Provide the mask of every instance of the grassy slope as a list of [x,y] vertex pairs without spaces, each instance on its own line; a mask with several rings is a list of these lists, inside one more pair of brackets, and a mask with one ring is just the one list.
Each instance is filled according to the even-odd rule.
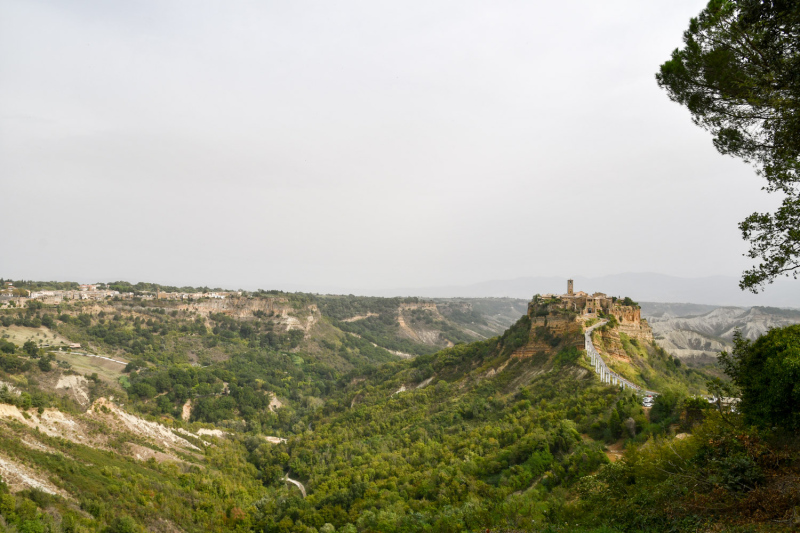
[[[4,457],[42,473],[70,496],[66,498],[49,495],[36,490],[23,492],[14,497],[8,494],[0,494],[0,510],[7,523],[25,527],[25,520],[49,524],[53,531],[59,531],[58,524],[86,531],[98,531],[122,516],[132,517],[138,523],[151,528],[173,530],[177,527],[185,531],[224,531],[230,529],[233,509],[246,509],[264,493],[253,466],[245,461],[243,449],[240,445],[223,441],[210,448],[193,464],[169,462],[161,464],[154,461],[143,462],[108,451],[104,451],[48,436],[20,425],[6,423],[0,434],[0,448]],[[40,442],[49,448],[49,452],[23,445],[23,440]],[[118,435],[120,442],[125,440],[124,435]]]
[[[654,342],[646,343],[640,340],[631,338],[615,329],[606,326],[593,332],[593,342],[604,358],[611,369],[638,385],[659,392],[670,390],[677,391],[683,394],[707,394],[705,384],[709,376],[700,370],[689,368],[671,356]],[[609,356],[608,352],[618,341],[629,361]]]

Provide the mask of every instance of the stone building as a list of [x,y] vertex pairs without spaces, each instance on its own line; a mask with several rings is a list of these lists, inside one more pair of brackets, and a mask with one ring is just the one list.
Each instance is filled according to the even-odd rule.
[[551,300],[548,305],[574,312],[583,317],[597,317],[601,313],[614,315],[620,323],[638,323],[640,319],[640,308],[622,305],[604,293],[596,292],[591,295],[583,291],[575,292],[573,280],[569,279],[567,283],[567,293],[562,295],[546,294],[539,297],[543,300]]

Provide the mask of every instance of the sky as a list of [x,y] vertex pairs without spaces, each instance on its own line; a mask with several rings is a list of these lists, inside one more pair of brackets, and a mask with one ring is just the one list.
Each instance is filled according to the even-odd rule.
[[629,272],[652,272],[680,277],[737,276],[751,264],[736,225],[751,212],[771,210],[779,201],[761,190],[763,182],[747,164],[716,153],[708,133],[693,125],[687,110],[669,100],[654,76],[706,2],[694,0],[524,1],[408,1],[276,2],[139,0],[135,2],[0,0],[0,277],[86,281],[122,280],[255,289],[368,290],[466,284],[528,276],[603,276]]

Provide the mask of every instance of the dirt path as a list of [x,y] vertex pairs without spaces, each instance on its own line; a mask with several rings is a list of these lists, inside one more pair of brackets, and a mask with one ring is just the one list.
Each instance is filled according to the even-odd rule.
[[[413,354],[410,354],[403,352],[389,349],[381,346],[373,342],[369,341],[374,347],[383,349],[393,354],[406,359],[417,357]],[[355,333],[349,332],[345,332],[348,334],[356,337],[361,339],[364,338]]]
[[606,447],[606,451],[605,452],[607,456],[612,463],[617,461],[623,457],[624,453],[624,447],[625,439],[620,439],[620,440]]
[[123,365],[127,366],[127,362],[103,356],[90,354],[86,353],[69,351],[71,352],[65,352],[74,355],[80,355],[84,356],[97,358],[102,359]]
[[365,319],[371,317],[376,316],[380,316],[378,315],[380,314],[376,313],[369,312],[364,315],[358,315],[348,318],[340,320],[347,323],[352,322],[353,322]]
[[293,484],[298,487],[301,492],[303,497],[305,498],[307,494],[306,495],[306,490],[303,484],[296,480],[289,478],[288,473],[284,479],[288,482]]

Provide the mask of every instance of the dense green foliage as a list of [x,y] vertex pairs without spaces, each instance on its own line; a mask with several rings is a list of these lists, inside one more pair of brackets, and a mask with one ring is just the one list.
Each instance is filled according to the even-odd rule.
[[[241,527],[247,528],[249,519],[244,510],[263,493],[253,466],[244,460],[245,456],[239,444],[221,441],[214,447],[207,449],[202,459],[194,457],[187,463],[140,461],[109,451],[98,450],[36,433],[35,438],[57,453],[35,450],[20,443],[19,434],[1,432],[0,447],[4,454],[56,475],[60,489],[79,497],[77,503],[37,490],[32,490],[11,495],[0,481],[0,514],[7,524],[15,526],[19,532],[126,531],[120,527],[127,525],[129,531],[144,531],[143,525],[155,527],[172,524],[186,531],[229,531]],[[120,436],[118,446],[124,446],[124,436]]]
[[336,320],[342,320],[358,316],[364,316],[368,314],[393,315],[401,304],[413,304],[421,302],[419,298],[390,298],[355,296],[351,295],[345,296],[322,295],[316,298],[320,310],[326,315]]
[[6,282],[11,282],[17,288],[36,291],[37,290],[78,290],[80,285],[76,282],[41,281],[25,280],[16,280],[0,278],[0,285],[5,286]]
[[796,325],[772,330],[755,341],[745,340],[737,330],[734,339],[734,347],[731,353],[723,352],[720,356],[720,362],[726,373],[739,388],[741,399],[739,407],[747,422],[763,427],[779,426],[791,430],[800,430],[800,325]]
[[[682,439],[656,439],[646,447],[630,448],[623,460],[603,467],[596,475],[586,476],[578,484],[580,499],[560,508],[560,520],[580,524],[604,523],[624,531],[687,531],[713,527],[721,531],[786,531],[777,524],[791,522],[792,507],[800,502],[800,491],[791,480],[799,471],[797,440],[788,440],[765,433],[732,426],[710,411],[709,417],[693,430],[692,436]],[[775,524],[759,530],[752,526],[735,529],[736,524],[759,522]]]
[[434,346],[421,344],[400,336],[400,327],[395,314],[382,314],[378,316],[370,316],[364,319],[352,322],[331,321],[335,326],[343,331],[353,333],[364,339],[387,349],[415,355],[421,355],[433,353],[438,349]]
[[[527,335],[531,322],[522,320],[501,339],[459,346],[407,362],[382,367],[364,381],[350,384],[326,404],[312,428],[277,448],[251,441],[251,458],[274,491],[261,508],[257,523],[267,531],[282,531],[309,525],[318,528],[329,522],[338,529],[353,524],[360,531],[459,531],[493,526],[528,527],[544,519],[548,494],[557,487],[568,486],[607,461],[599,443],[583,441],[579,434],[606,420],[620,393],[586,378],[575,379],[571,353],[563,356],[557,365],[547,355],[542,359],[508,359],[506,352]],[[276,474],[285,462],[313,493],[305,500],[288,497]],[[491,379],[484,378],[487,370],[506,361],[506,369]],[[547,371],[522,388],[519,379],[538,374]],[[435,380],[422,389],[415,386],[435,376]]]

